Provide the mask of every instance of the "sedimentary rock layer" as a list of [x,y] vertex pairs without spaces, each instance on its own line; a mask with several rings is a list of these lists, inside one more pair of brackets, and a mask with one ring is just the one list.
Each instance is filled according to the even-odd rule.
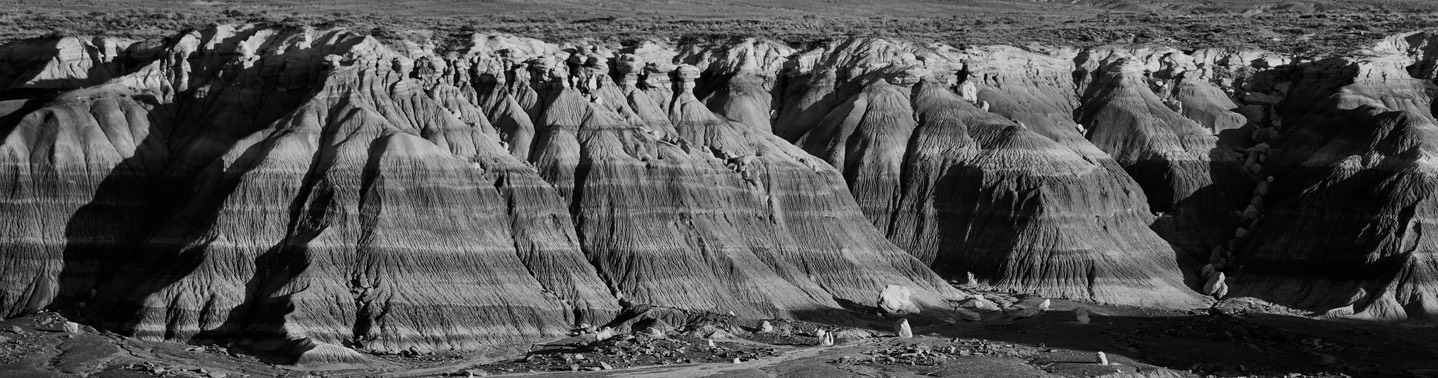
[[[618,296],[632,302],[767,317],[823,318],[847,305],[876,306],[879,292],[891,284],[911,288],[924,308],[943,309],[964,296],[867,224],[836,170],[765,130],[717,116],[694,94],[695,68],[651,67],[631,59],[628,72],[645,72],[617,82],[607,75],[609,59],[566,52],[559,46],[512,37],[477,38],[465,57],[407,56],[366,37],[342,31],[276,30],[245,26],[223,26],[180,36],[163,45],[130,48],[125,65],[105,65],[104,55],[60,51],[55,59],[15,63],[26,69],[10,90],[30,90],[41,76],[54,97],[31,98],[6,115],[5,172],[4,286],[0,309],[7,316],[55,306],[83,313],[96,325],[145,338],[187,341],[249,340],[250,346],[298,355],[298,361],[321,362],[356,358],[348,350],[377,352],[471,350],[490,344],[557,337],[586,324],[604,324],[618,309]],[[59,46],[91,52],[92,44],[66,42]]]
[[1422,48],[1431,37],[1419,34],[1392,38],[1363,56],[1319,61],[1301,65],[1288,101],[1281,104],[1279,115],[1287,130],[1275,143],[1275,153],[1264,169],[1275,177],[1272,189],[1260,196],[1267,205],[1262,220],[1254,226],[1252,239],[1244,242],[1237,255],[1243,269],[1234,279],[1234,294],[1256,296],[1340,316],[1389,320],[1438,316],[1438,262],[1433,241],[1424,234],[1432,223],[1435,171],[1433,159],[1438,131],[1430,109],[1436,89],[1430,73],[1421,68],[1428,63]]
[[997,288],[1107,303],[1192,308],[1211,296],[1251,295],[1343,315],[1388,319],[1438,315],[1433,249],[1422,235],[1432,178],[1434,48],[1425,34],[1398,36],[1360,57],[1300,63],[1260,52],[1150,48],[1042,49],[924,45],[889,39],[843,39],[799,49],[769,40],[699,41],[675,47],[656,40],[622,47],[558,44],[512,36],[481,35],[443,52],[404,40],[394,47],[348,31],[285,30],[225,25],[157,42],[99,38],[67,38],[18,42],[1,47],[0,106],[0,316],[55,308],[85,315],[96,325],[145,338],[188,341],[241,340],[313,363],[358,358],[354,352],[473,350],[485,345],[547,338],[610,320],[622,301],[762,317],[824,318],[848,308],[873,309],[885,287],[904,286],[925,311],[944,310],[963,295],[943,280],[970,277]]
[[[942,274],[964,278],[968,272],[981,281],[1005,289],[1037,292],[1047,295],[1114,303],[1176,307],[1199,306],[1204,302],[1184,286],[1175,251],[1147,227],[1151,221],[1141,189],[1105,154],[1086,141],[1065,114],[1073,113],[1073,82],[1052,81],[981,66],[979,61],[1029,73],[1053,63],[1053,74],[1067,66],[1050,57],[1021,51],[997,49],[980,52],[966,60],[961,52],[926,49],[883,41],[847,41],[807,55],[816,64],[796,64],[810,73],[790,73],[785,92],[799,99],[777,115],[795,122],[818,119],[815,124],[792,129],[804,131],[796,140],[806,150],[843,168],[850,187],[869,219],[890,238]],[[1032,128],[997,111],[1008,111],[1036,124]],[[828,111],[823,117],[794,116],[819,110]],[[830,104],[809,100],[827,96],[836,99]]]

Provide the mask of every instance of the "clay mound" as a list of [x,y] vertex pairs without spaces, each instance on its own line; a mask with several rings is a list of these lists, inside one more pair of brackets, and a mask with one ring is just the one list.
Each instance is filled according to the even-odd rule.
[[[959,275],[971,271],[977,278],[998,288],[1038,292],[1044,295],[1111,303],[1182,308],[1200,306],[1205,302],[1188,290],[1175,260],[1177,252],[1148,228],[1151,217],[1143,205],[1143,193],[1132,180],[1111,165],[1092,158],[993,113],[984,112],[949,92],[923,83],[915,99],[921,122],[911,153],[915,175],[909,177],[910,187],[923,188],[918,183],[933,182],[933,190],[906,193],[906,204],[920,198],[930,203],[915,209],[935,207],[938,216],[910,221],[900,212],[890,235],[903,235],[911,221],[932,230],[914,237],[913,250],[937,249],[931,265],[942,274]],[[953,129],[967,130],[972,152],[953,151],[950,145],[965,145],[930,136],[953,134]],[[945,151],[943,160],[924,155],[923,151]],[[921,162],[945,161],[926,169]],[[935,171],[926,179],[916,174]]]
[[1438,262],[1434,258],[1432,242],[1421,232],[1434,208],[1430,204],[1438,174],[1433,159],[1438,150],[1432,143],[1438,131],[1426,105],[1432,101],[1433,84],[1406,75],[1403,70],[1409,61],[1398,55],[1384,55],[1358,61],[1339,59],[1310,64],[1285,112],[1286,124],[1300,125],[1280,139],[1271,168],[1279,179],[1266,199],[1270,209],[1253,231],[1254,238],[1240,248],[1241,274],[1235,275],[1235,294],[1254,296],[1340,316],[1387,320],[1438,316]]
[[386,60],[375,67],[343,68],[307,103],[271,128],[244,139],[200,176],[200,189],[145,247],[158,255],[121,273],[117,282],[135,282],[131,287],[114,286],[105,298],[140,298],[97,303],[95,315],[134,310],[133,332],[142,337],[174,339],[248,337],[285,340],[311,340],[376,352],[470,350],[492,343],[560,336],[580,323],[607,318],[616,306],[590,266],[584,262],[557,196],[499,147],[498,141],[471,127],[419,90],[417,83],[400,80]]
[[[1204,301],[1185,288],[1173,248],[1147,228],[1151,219],[1144,204],[1143,192],[1113,161],[1083,138],[1064,117],[1072,112],[1072,81],[1066,100],[1057,74],[1052,87],[1031,82],[998,83],[1004,75],[981,76],[966,71],[967,79],[986,83],[984,95],[1070,143],[1070,148],[961,97],[927,68],[946,67],[947,58],[928,50],[887,50],[875,47],[871,60],[820,57],[798,58],[854,64],[856,68],[815,66],[815,72],[857,72],[854,80],[836,85],[863,88],[833,105],[832,110],[798,139],[798,145],[843,169],[845,178],[867,217],[888,237],[945,276],[963,277],[967,274],[1003,289],[1035,291],[1044,295],[1116,303],[1184,308],[1204,305]],[[811,82],[791,81],[786,93],[813,93],[828,97],[843,93],[830,88],[801,88]],[[980,59],[1009,59],[1012,55],[971,57],[970,68]],[[884,46],[888,44],[851,42],[840,46]],[[887,60],[891,66],[874,66]]]
[[1226,245],[1238,223],[1234,212],[1242,208],[1249,196],[1256,172],[1248,172],[1234,153],[1206,128],[1164,104],[1145,81],[1143,67],[1131,59],[1120,58],[1099,64],[1091,73],[1095,79],[1084,87],[1077,118],[1087,131],[1087,139],[1113,157],[1142,187],[1153,210],[1165,213],[1154,228],[1170,242],[1188,252],[1195,262],[1207,257],[1211,248]]
[[[717,115],[696,94],[698,68],[686,65],[687,76],[677,76],[672,62],[645,62],[645,57],[695,61],[727,75],[741,75],[773,64],[773,54],[752,52],[736,55],[759,63],[730,65],[728,50],[703,50],[681,59],[674,54],[655,53],[653,45],[636,46],[617,54],[599,46],[547,47],[508,37],[487,37],[475,41],[516,41],[514,46],[481,42],[456,55],[415,65],[435,67],[420,78],[434,85],[473,89],[480,108],[518,93],[533,93],[536,99],[530,114],[536,135],[528,147],[511,138],[511,148],[529,148],[528,159],[543,178],[554,185],[566,202],[587,255],[613,288],[631,302],[759,316],[816,317],[841,308],[844,303],[874,306],[879,292],[889,285],[911,286],[926,306],[947,309],[946,299],[962,296],[917,261],[900,251],[866,225],[835,170],[761,128]],[[740,96],[718,102],[744,103]]]
[[[1146,228],[1144,214],[1132,210],[1126,202],[1112,201],[1105,188],[1123,187],[1128,179],[1108,173],[1102,165],[1089,161],[1042,136],[1015,125],[988,124],[970,129],[985,151],[955,173],[969,177],[981,194],[969,202],[959,199],[956,208],[975,208],[965,230],[975,236],[963,245],[969,250],[960,266],[979,272],[1004,272],[992,279],[994,286],[1058,297],[1086,299],[1098,302],[1171,308],[1200,307],[1206,303],[1185,285],[1172,248]],[[979,205],[987,203],[1012,203],[1005,212],[1004,207]],[[944,266],[943,257],[934,266]]]
[[[288,58],[326,52],[349,44],[339,32],[320,35],[331,42],[316,50],[275,51],[276,58],[256,61],[253,56],[239,53],[247,46],[275,40],[277,49],[295,45],[302,36],[246,27],[224,26],[177,36],[157,59],[105,84],[65,93],[29,112],[12,114],[14,125],[5,139],[5,159],[2,164],[12,177],[29,177],[1,183],[11,195],[4,204],[23,216],[0,230],[0,239],[9,241],[0,256],[28,262],[6,277],[6,299],[0,300],[0,313],[12,314],[42,309],[58,297],[68,298],[70,304],[86,302],[121,263],[134,259],[133,251],[166,215],[170,200],[201,164],[223,152],[213,148],[238,139],[290,111],[301,99],[313,76],[313,64],[287,63]],[[258,86],[256,72],[286,66],[291,70]],[[90,82],[89,72],[49,71],[82,75],[54,79],[69,83]],[[221,81],[214,77],[218,66],[230,66],[234,75]],[[103,67],[105,56],[91,55],[100,62],[88,63],[71,62],[71,66]],[[210,44],[218,39],[233,39],[229,44]]]
[[[697,71],[675,79],[679,86],[668,110],[656,109],[654,100],[613,82],[590,66],[571,70],[534,73],[536,90],[545,94],[533,160],[542,175],[567,195],[584,248],[598,268],[627,299],[641,303],[759,316],[812,317],[840,308],[838,300],[874,306],[878,292],[888,285],[915,287],[926,306],[948,308],[943,299],[960,295],[927,269],[865,226],[835,173],[770,134],[714,115],[692,92]],[[653,129],[655,113],[668,114],[668,124]]]
[[[618,306],[583,255],[558,195],[532,171],[502,149],[479,109],[459,100],[456,88],[425,89],[403,78],[413,68],[373,41],[340,32],[287,32],[226,26],[176,38],[165,58],[103,86],[68,93],[41,110],[28,114],[7,138],[5,168],[17,176],[36,178],[6,182],[17,195],[5,204],[28,216],[5,230],[7,255],[30,263],[5,265],[25,272],[6,275],[2,308],[6,315],[39,310],[58,296],[107,328],[152,339],[185,340],[245,339],[270,347],[299,339],[375,351],[474,349],[487,344],[562,335],[580,323],[606,320]],[[368,68],[328,72],[326,54],[351,53]]]

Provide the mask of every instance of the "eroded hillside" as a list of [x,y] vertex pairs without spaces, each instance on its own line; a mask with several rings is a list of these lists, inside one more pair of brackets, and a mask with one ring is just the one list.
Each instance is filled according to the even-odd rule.
[[[608,323],[623,309],[646,305],[764,318],[831,320],[852,311],[920,311],[957,321],[972,317],[970,294],[948,281],[1086,302],[1179,309],[1206,308],[1216,297],[1251,296],[1334,316],[1405,320],[1438,316],[1438,246],[1423,236],[1435,183],[1431,168],[1435,58],[1429,33],[1401,34],[1353,55],[1315,60],[1256,50],[1115,46],[1089,48],[984,46],[963,48],[901,39],[848,38],[799,47],[767,39],[664,41],[619,45],[546,41],[505,34],[473,34],[457,46],[439,47],[419,41],[380,41],[342,29],[279,28],[241,23],[182,33],[160,41],[78,37],[27,40],[0,46],[4,145],[0,145],[0,314],[9,317],[52,308],[83,316],[93,325],[143,339],[200,342],[237,340],[308,363],[359,359],[357,352],[473,350],[497,343],[542,340]],[[895,309],[879,295],[897,286],[913,296],[914,308]]]

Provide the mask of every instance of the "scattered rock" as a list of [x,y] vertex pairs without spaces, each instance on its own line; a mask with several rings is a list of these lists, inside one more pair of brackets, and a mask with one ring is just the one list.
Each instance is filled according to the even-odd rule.
[[[959,318],[963,320],[972,321],[979,321],[982,319],[981,315],[975,312],[962,308],[955,308],[951,311]],[[994,310],[998,310],[996,305]]]
[[667,333],[671,332],[675,329],[666,322],[660,319],[649,318],[635,322],[631,329],[638,333],[644,334],[656,337],[664,337]]
[[872,331],[861,329],[846,329],[839,331],[827,335],[832,339],[854,340],[867,339],[877,336]]
[[774,332],[774,327],[770,322],[766,320],[761,323],[759,329],[760,332],[768,333],[770,332]]
[[1023,300],[1007,309],[1009,315],[1017,319],[1022,318],[1026,318],[1038,315],[1042,310],[1047,308],[1048,299],[1036,296],[1032,296]]
[[960,306],[966,308],[971,308],[979,310],[994,311],[1000,311],[1001,309],[998,304],[980,295],[965,300],[959,304]]

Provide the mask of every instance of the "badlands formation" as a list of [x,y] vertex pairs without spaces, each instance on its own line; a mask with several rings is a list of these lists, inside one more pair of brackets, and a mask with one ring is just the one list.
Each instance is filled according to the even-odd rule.
[[1089,48],[984,46],[961,48],[893,39],[849,38],[800,47],[759,39],[611,45],[478,34],[463,46],[445,49],[403,41],[386,43],[349,31],[222,25],[157,41],[69,37],[12,42],[0,48],[0,216],[0,315],[11,317],[53,308],[93,326],[142,339],[198,343],[238,342],[303,362],[348,361],[366,353],[481,349],[492,344],[546,340],[599,326],[630,327],[616,316],[642,306],[821,322],[855,310],[973,320],[973,289],[979,287],[1085,302],[1189,310],[1229,297],[1253,297],[1334,317],[1392,320],[1438,317],[1438,240],[1427,237],[1438,214],[1438,129],[1432,107],[1438,70],[1438,38],[1420,33],[1394,36],[1351,56],[1303,60],[1260,51],[1133,46]]

